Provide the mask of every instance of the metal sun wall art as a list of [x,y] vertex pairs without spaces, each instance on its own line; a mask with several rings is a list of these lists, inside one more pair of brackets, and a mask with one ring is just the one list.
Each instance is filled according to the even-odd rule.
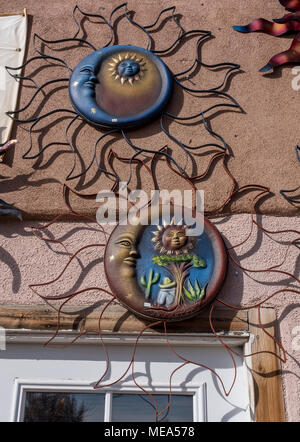
[[[199,29],[184,31],[175,13],[175,7],[166,8],[161,11],[153,24],[144,27],[132,19],[126,3],[115,8],[111,13],[108,21],[103,15],[85,13],[76,5],[73,11],[73,17],[78,29],[74,37],[49,41],[34,33],[34,45],[37,55],[27,60],[25,64],[17,68],[6,67],[8,74],[19,80],[33,81],[31,77],[13,73],[38,60],[51,63],[57,63],[67,69],[69,76],[50,80],[38,87],[29,102],[22,108],[6,113],[17,123],[29,123],[30,145],[23,155],[23,159],[35,159],[41,156],[48,147],[57,144],[69,146],[74,158],[72,168],[66,177],[66,181],[73,180],[85,175],[95,162],[100,172],[116,180],[116,187],[121,180],[118,174],[100,166],[97,151],[108,136],[120,134],[134,152],[129,161],[131,166],[143,154],[157,155],[170,161],[179,173],[187,177],[186,164],[180,165],[165,147],[159,151],[139,147],[130,140],[126,130],[143,125],[155,119],[159,119],[160,127],[167,137],[184,151],[187,163],[193,152],[210,147],[216,147],[220,153],[227,154],[227,145],[223,137],[212,130],[207,120],[215,109],[223,108],[241,110],[240,106],[234,98],[222,90],[231,74],[240,68],[239,64],[229,62],[213,64],[202,63],[199,52],[202,42],[211,37],[211,32]],[[74,174],[78,152],[69,136],[72,126],[78,119],[102,129],[106,129],[96,141],[91,162],[80,173]],[[39,116],[22,119],[20,115],[29,108],[36,98],[47,86],[64,82],[68,88],[71,108],[55,109]],[[175,86],[200,98],[205,94],[227,100],[227,102],[217,103],[190,116],[180,117],[172,114],[166,109]],[[33,154],[32,134],[40,121],[53,116],[59,118],[63,114],[72,118],[65,131],[65,142],[59,141],[42,146],[37,153]],[[168,131],[165,119],[188,124],[201,118],[204,129],[219,140],[219,144],[215,142],[192,146],[176,138]],[[135,46],[114,44],[116,40],[113,19],[118,10],[124,10],[124,17],[134,26],[143,31],[149,40],[147,49]],[[104,47],[98,49],[86,39],[77,38],[81,28],[76,16],[79,12],[85,18],[99,18],[110,31],[111,37]],[[195,59],[190,67],[181,72],[173,73],[162,60],[161,56],[166,56],[180,47],[188,38],[197,38]],[[90,47],[92,52],[73,69],[61,58],[45,54],[45,48],[69,41]],[[176,24],[180,33],[169,47],[159,50],[151,49],[152,43],[151,34],[166,12],[172,12],[170,17]],[[183,82],[194,75],[200,66],[210,69],[222,69],[226,71],[223,81],[217,86],[207,89],[203,88],[199,89],[186,86]],[[35,47],[38,42],[45,47],[43,49]]]
[[300,1],[296,0],[279,0],[280,2],[287,10],[292,12],[285,14],[282,18],[276,19],[272,22],[263,18],[259,18],[254,20],[249,24],[245,26],[233,26],[233,29],[242,33],[247,33],[261,31],[267,34],[277,37],[294,32],[298,32],[297,33],[289,49],[272,57],[266,65],[260,69],[260,72],[267,72],[278,66],[288,63],[300,63]]
[[[103,15],[86,13],[76,6],[72,14],[78,29],[72,38],[48,41],[34,34],[34,44],[37,54],[19,68],[7,68],[8,72],[18,80],[33,81],[30,75],[12,74],[34,61],[57,63],[66,68],[69,74],[66,78],[53,79],[36,88],[31,100],[22,108],[8,114],[18,123],[29,123],[30,145],[23,156],[24,160],[37,158],[50,146],[63,143],[53,142],[41,147],[37,154],[32,154],[32,134],[39,122],[50,116],[65,113],[73,118],[66,128],[66,139],[64,143],[74,154],[74,163],[65,181],[82,177],[96,161],[99,171],[114,181],[112,189],[117,196],[121,180],[117,173],[110,169],[109,160],[100,166],[97,154],[98,149],[107,135],[118,134],[133,151],[132,156],[128,158],[114,153],[121,162],[128,165],[130,182],[135,164],[143,167],[151,177],[156,188],[153,164],[157,158],[164,159],[167,173],[183,178],[192,190],[196,193],[198,181],[207,179],[216,160],[221,159],[225,176],[233,182],[230,192],[222,203],[207,215],[221,213],[232,200],[248,192],[255,192],[251,205],[251,226],[249,234],[240,244],[225,246],[219,232],[205,217],[203,234],[193,237],[188,234],[188,225],[185,219],[164,219],[159,211],[155,223],[124,226],[119,224],[107,240],[106,230],[99,224],[99,235],[105,237],[100,243],[85,245],[72,254],[63,241],[53,238],[48,230],[60,217],[41,227],[32,227],[33,234],[48,244],[54,243],[61,246],[67,256],[67,262],[58,276],[50,281],[31,284],[30,289],[49,305],[54,304],[58,314],[57,329],[46,345],[50,345],[59,333],[61,313],[67,314],[64,307],[78,296],[94,290],[110,296],[110,300],[105,303],[99,315],[99,334],[106,357],[106,370],[94,385],[95,390],[121,382],[132,366],[132,377],[136,385],[153,400],[156,420],[162,419],[167,412],[171,402],[173,373],[189,363],[208,370],[219,380],[224,395],[228,396],[234,386],[236,378],[236,363],[233,355],[248,357],[265,352],[263,348],[257,353],[242,355],[226,344],[215,330],[213,322],[213,311],[218,304],[234,310],[257,309],[260,328],[267,333],[260,321],[260,309],[267,301],[280,294],[300,292],[294,288],[277,289],[266,298],[250,306],[233,305],[217,296],[226,275],[227,258],[232,265],[249,274],[266,273],[290,278],[298,285],[300,281],[295,275],[280,268],[286,260],[290,247],[297,244],[300,232],[291,230],[273,231],[265,229],[255,216],[255,207],[261,198],[271,195],[270,188],[257,184],[239,186],[227,165],[229,154],[226,143],[222,136],[213,131],[207,121],[212,110],[224,107],[234,110],[242,110],[236,100],[223,90],[231,73],[239,69],[239,65],[232,63],[204,64],[199,55],[201,43],[211,35],[210,31],[196,30],[185,31],[175,13],[175,7],[166,8],[161,11],[153,24],[143,26],[133,20],[125,3],[112,10],[108,20]],[[231,386],[227,389],[217,372],[210,367],[188,360],[175,351],[168,340],[168,323],[194,317],[203,307],[208,307],[209,322],[212,333],[224,346],[232,360],[235,372]],[[164,410],[159,410],[154,396],[138,384],[134,372],[134,361],[137,344],[143,333],[153,327],[162,327],[168,347],[183,363],[170,374],[170,395],[168,405]],[[120,378],[109,384],[102,383],[109,370],[109,355],[102,337],[101,324],[104,312],[114,303],[120,303],[133,312],[148,321],[137,337],[129,364]],[[40,290],[60,280],[73,262],[86,250],[97,247],[105,251],[104,260],[106,274],[111,291],[103,287],[87,287],[58,295],[43,295]],[[216,153],[207,153],[210,157],[208,166],[202,174],[190,176],[186,171],[186,164],[181,165],[165,147],[149,149],[138,147],[130,141],[127,131],[146,124],[154,119],[159,120],[160,128],[174,144],[183,150],[187,161],[193,158],[193,153],[208,147],[218,148]],[[248,241],[255,228],[271,236],[289,232],[298,236],[289,243],[283,262],[267,268],[256,269],[243,267],[233,252]],[[70,108],[58,109],[38,116],[21,119],[19,115],[28,108],[45,87],[64,81],[69,92]],[[77,152],[69,136],[72,125],[78,119],[89,124],[91,130],[100,132],[90,164],[79,173],[74,174]],[[167,108],[176,87],[200,97],[207,95],[225,98],[229,102],[216,104],[187,117],[179,117],[168,112]],[[199,119],[205,129],[221,142],[192,146],[177,139],[166,129],[164,122],[165,117],[188,124]],[[115,44],[114,15],[122,10],[127,21],[145,33],[149,40],[147,49],[136,46]],[[195,59],[190,67],[179,73],[173,73],[161,59],[186,41],[186,37],[197,37]],[[76,17],[77,12],[86,19],[99,18],[110,30],[111,38],[105,46],[98,49],[87,40],[78,38],[81,27]],[[61,58],[48,55],[43,52],[47,46],[69,42],[90,47],[92,52],[73,69]],[[163,15],[168,12],[178,28],[179,35],[168,48],[161,50],[152,49],[152,33]],[[225,78],[220,85],[207,89],[190,88],[184,84],[200,66],[211,69],[226,68]],[[95,222],[95,218],[83,215],[74,211],[68,198],[70,191],[81,197],[87,197],[63,183],[63,195],[69,214],[85,221]],[[270,353],[283,362],[287,361],[285,351],[278,339],[274,338],[276,350]],[[89,332],[83,328],[70,344]],[[44,45],[43,50],[35,47],[38,40]]]

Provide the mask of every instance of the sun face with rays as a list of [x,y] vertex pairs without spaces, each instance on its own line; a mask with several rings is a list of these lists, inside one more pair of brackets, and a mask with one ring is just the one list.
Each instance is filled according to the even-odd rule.
[[[226,71],[223,82],[214,88],[192,88],[183,83],[197,75],[197,68],[204,67],[208,69],[215,66],[202,62],[200,57],[193,61],[190,67],[184,66],[183,72],[173,72],[168,66],[164,57],[169,57],[183,45],[186,37],[197,37],[195,48],[198,55],[202,41],[212,33],[198,29],[185,31],[179,22],[174,6],[162,10],[153,24],[143,26],[133,20],[128,13],[127,4],[125,3],[115,8],[108,19],[100,14],[92,14],[84,12],[76,5],[73,11],[73,18],[78,29],[73,37],[54,40],[45,40],[36,33],[34,37],[34,56],[27,60],[24,66],[6,68],[8,73],[18,81],[20,77],[31,82],[34,81],[30,73],[21,76],[14,73],[40,59],[46,63],[55,61],[59,67],[67,68],[68,74],[63,78],[54,78],[39,86],[30,100],[23,108],[6,112],[17,123],[32,123],[29,129],[29,145],[22,157],[29,160],[41,158],[45,150],[54,145],[67,145],[73,156],[73,164],[65,177],[66,181],[80,179],[85,180],[88,171],[95,172],[94,178],[89,183],[102,174],[115,181],[115,189],[122,178],[112,169],[107,157],[103,161],[103,167],[100,166],[99,151],[110,136],[123,138],[124,145],[132,150],[128,171],[129,175],[128,185],[131,179],[130,168],[139,155],[148,155],[153,159],[156,154],[169,161],[181,176],[188,177],[186,170],[189,160],[193,158],[193,152],[211,145],[203,140],[196,147],[185,143],[170,133],[168,125],[173,122],[189,124],[199,117],[204,131],[222,141],[218,145],[214,141],[210,144],[219,149],[227,156],[227,146],[225,140],[206,123],[206,119],[214,108],[221,106],[221,102],[190,115],[182,117],[169,112],[180,93],[188,92],[201,100],[203,93],[213,99],[217,96],[230,102],[225,104],[233,109],[241,108],[234,98],[221,90],[232,72],[241,68],[237,63],[219,63],[218,66]],[[181,149],[185,157],[185,163],[181,165],[167,149],[143,148],[135,145],[125,131],[143,126],[156,121],[160,124],[156,128],[175,144],[175,149]],[[36,96],[40,96],[46,87],[63,83],[67,89],[66,106],[57,108],[55,101],[50,112],[41,112],[40,107],[37,115],[22,118],[22,112],[28,110]],[[124,18],[132,25],[139,28],[148,38],[147,48],[117,43],[117,32],[114,32],[115,16],[120,9],[125,9]],[[53,118],[65,117],[72,119],[65,128],[64,138],[55,140],[45,145],[42,141],[37,152],[33,151],[37,144],[33,142],[34,133],[42,121],[46,123]],[[110,32],[110,40],[100,48],[95,47],[85,36],[79,38],[82,28],[75,15],[80,13],[85,20],[91,17],[99,19]],[[162,15],[169,12],[178,32],[170,44],[157,50],[153,36],[161,22]],[[56,45],[69,42],[89,47],[91,52],[75,66],[71,66],[62,58],[58,57]],[[87,124],[90,128],[94,127],[94,134],[99,136],[93,143],[91,159],[83,159],[85,151],[77,146],[71,133],[80,122],[82,128]],[[50,50],[55,52],[55,57],[45,52]]]
[[146,61],[141,57],[134,53],[132,54],[128,53],[122,54],[121,52],[117,57],[113,57],[109,63],[108,63],[110,67],[107,69],[111,72],[110,74],[116,81],[120,81],[123,86],[126,82],[132,86],[134,82],[141,80],[147,70],[146,67]]
[[186,230],[190,227],[183,224],[181,220],[177,225],[173,217],[170,224],[164,223],[162,226],[158,224],[158,229],[153,232],[154,236],[153,241],[155,250],[158,250],[160,254],[177,255],[189,253],[195,246],[196,239],[192,237],[187,236]]

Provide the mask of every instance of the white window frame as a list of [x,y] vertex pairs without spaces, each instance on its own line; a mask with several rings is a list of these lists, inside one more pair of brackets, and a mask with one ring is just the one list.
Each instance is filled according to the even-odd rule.
[[[23,422],[26,392],[54,392],[77,393],[106,393],[104,422],[110,422],[112,414],[112,393],[118,393],[141,394],[141,390],[132,382],[111,387],[107,387],[95,390],[91,382],[80,379],[46,378],[41,379],[15,378],[13,385],[12,405],[10,412],[10,422]],[[186,386],[172,386],[172,393],[176,395],[193,395],[193,422],[208,422],[207,391],[207,386],[204,381],[202,384],[197,383]],[[187,333],[183,335],[172,334],[168,337],[171,345],[179,345],[220,347],[220,343],[216,337],[208,333]],[[52,335],[45,331],[8,329],[6,335],[7,343],[22,344],[43,344]],[[253,336],[248,332],[224,332],[218,333],[227,344],[242,347],[244,354],[250,353]],[[104,343],[113,345],[132,344],[136,339],[136,333],[121,333],[117,336],[109,332],[104,335]],[[246,360],[245,367],[248,376],[248,393],[251,421],[255,420],[254,415],[255,406],[253,381],[250,370],[251,360]],[[165,345],[165,336],[146,335],[141,336],[140,345],[147,346]],[[159,383],[151,383],[151,394],[169,394],[169,385]],[[73,345],[88,345],[99,344],[99,338],[95,336],[83,336]],[[63,331],[57,338],[58,344],[67,344],[76,333],[72,331]],[[141,386],[149,391],[149,385],[139,381]]]
[[[13,398],[11,414],[11,422],[23,422],[24,418],[26,392],[53,392],[76,393],[105,394],[105,399],[104,422],[111,422],[112,414],[112,397],[114,393],[141,394],[141,391],[135,384],[131,385],[121,386],[117,389],[108,387],[104,389],[95,390],[90,384],[90,382],[85,382],[81,380],[63,380],[59,379],[37,380],[15,378],[14,383]],[[172,395],[189,395],[193,397],[193,422],[207,422],[207,395],[206,382],[199,386],[198,384],[183,388],[176,386],[172,387]],[[169,394],[169,387],[161,384],[156,384],[152,386],[156,389],[154,394]],[[143,388],[147,389],[147,385],[140,384]]]

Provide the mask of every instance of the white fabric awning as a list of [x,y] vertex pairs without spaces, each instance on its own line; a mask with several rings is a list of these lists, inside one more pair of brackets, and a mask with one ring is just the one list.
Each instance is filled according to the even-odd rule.
[[[17,102],[19,83],[7,73],[5,66],[17,67],[23,64],[26,43],[27,29],[27,13],[25,9],[24,12],[19,14],[0,14],[0,144],[6,142],[10,137],[13,121],[4,113],[8,111],[15,110]],[[15,73],[21,73],[17,71],[12,71]]]

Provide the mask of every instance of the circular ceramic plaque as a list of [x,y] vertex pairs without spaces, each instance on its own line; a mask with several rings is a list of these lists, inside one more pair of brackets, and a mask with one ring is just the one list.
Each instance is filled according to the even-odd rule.
[[148,50],[136,46],[116,45],[93,52],[82,60],[75,68],[70,78],[69,87],[69,93],[73,106],[80,115],[92,124],[112,128],[125,128],[136,127],[156,118],[160,115],[168,102],[172,91],[172,77],[167,67],[161,59]]
[[142,217],[137,224],[118,225],[111,235],[107,245],[104,259],[106,276],[111,290],[125,307],[137,314],[147,319],[160,319],[170,321],[184,320],[197,314],[200,310],[214,299],[222,284],[226,273],[227,261],[227,256],[221,236],[215,227],[205,218],[197,214],[199,226],[202,220],[203,230],[195,236],[191,234],[191,226],[185,224],[185,219],[176,222],[175,217],[165,220],[160,209],[154,219],[152,212],[151,225],[146,225],[149,214],[147,209],[147,216]]

